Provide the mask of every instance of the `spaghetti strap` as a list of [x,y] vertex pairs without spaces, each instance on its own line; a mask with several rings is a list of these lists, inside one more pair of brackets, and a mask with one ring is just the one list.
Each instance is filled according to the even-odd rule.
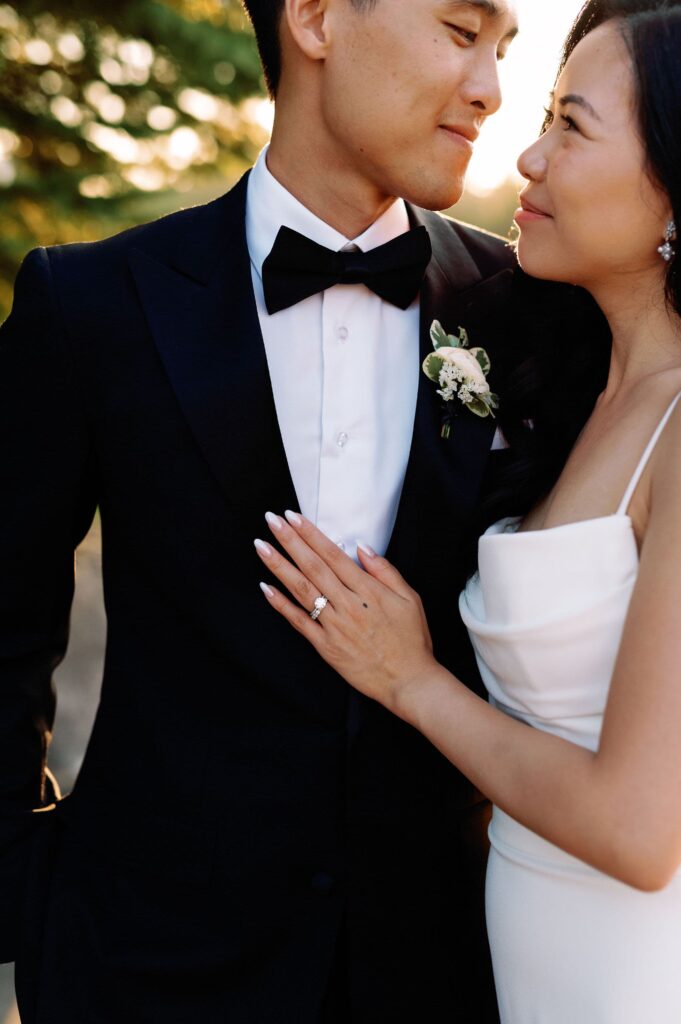
[[681,398],[680,392],[673,400],[662,418],[648,444],[632,476],[616,514],[624,516],[627,512],[632,498],[655,447],[677,404]]

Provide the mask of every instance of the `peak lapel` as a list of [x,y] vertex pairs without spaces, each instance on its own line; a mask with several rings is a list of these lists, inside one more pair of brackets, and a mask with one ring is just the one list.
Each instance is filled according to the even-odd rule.
[[[424,598],[431,625],[450,621],[456,614],[460,548],[459,525],[464,525],[466,533],[470,533],[470,518],[475,507],[495,428],[494,419],[481,419],[464,409],[456,420],[449,441],[441,439],[442,404],[435,385],[421,372],[413,435],[398,514],[386,557],[392,561]],[[440,320],[449,334],[470,323],[472,342],[493,351],[492,336],[478,333],[478,323],[485,324],[485,299],[469,298],[486,289],[487,281],[482,283],[479,269],[453,227],[442,217],[408,207],[412,225],[426,225],[434,252],[421,289],[420,352],[422,361],[432,350],[430,327],[434,319]],[[352,692],[348,699],[347,724],[349,745],[354,743],[368,718],[377,714],[375,705]],[[445,533],[452,539],[448,547],[444,541]],[[487,330],[496,331],[490,322]]]
[[[495,419],[481,419],[463,408],[456,419],[449,440],[441,438],[443,406],[435,385],[421,372],[412,444],[399,510],[388,554],[406,572],[417,578],[432,560],[433,545],[430,531],[437,523],[451,530],[468,520],[476,504],[479,488],[495,429]],[[420,344],[422,361],[431,352],[430,327],[434,319],[440,320],[448,333],[455,333],[459,326],[469,327],[471,317],[465,295],[481,281],[480,271],[453,226],[438,215],[410,208],[410,215],[414,224],[425,224],[431,237],[433,253],[421,293]],[[489,342],[471,330],[471,343],[488,347]],[[474,319],[480,320],[479,310]]]
[[245,229],[246,177],[230,193],[208,206],[197,208],[168,251],[130,250],[130,263],[154,341],[182,411],[211,470],[253,535],[268,507],[298,507],[280,433],[252,285]]

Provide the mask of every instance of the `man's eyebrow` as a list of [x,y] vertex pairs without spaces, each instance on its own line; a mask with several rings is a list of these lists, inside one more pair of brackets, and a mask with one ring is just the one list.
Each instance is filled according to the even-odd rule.
[[[499,19],[504,12],[502,10],[494,0],[445,0],[445,5],[452,9],[466,7],[478,9],[491,19]],[[506,38],[514,38],[518,33],[518,27],[514,26],[507,34]]]
[[574,104],[585,110],[595,119],[599,121],[602,120],[592,105],[582,96],[578,94],[567,94],[558,101],[560,107],[562,108],[570,104]]

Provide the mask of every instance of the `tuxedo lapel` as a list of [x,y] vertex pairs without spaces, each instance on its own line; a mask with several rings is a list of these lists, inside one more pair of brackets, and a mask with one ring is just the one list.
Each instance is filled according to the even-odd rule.
[[[421,372],[412,443],[398,514],[387,556],[406,568],[420,559],[420,536],[424,546],[432,543],[429,530],[424,530],[424,526],[440,523],[453,527],[460,520],[466,519],[477,499],[477,483],[481,477],[494,434],[495,422],[492,418],[482,419],[462,408],[460,415],[455,419],[450,438],[446,440],[441,437],[443,406],[434,383]],[[425,224],[431,237],[433,256],[426,275],[421,293],[420,334],[421,361],[431,352],[430,327],[433,320],[439,319],[448,333],[455,333],[460,325],[468,328],[466,294],[481,281],[480,271],[454,229],[441,216],[409,208],[412,224]],[[471,342],[486,347],[488,343],[471,333]]]
[[278,423],[253,289],[245,228],[247,175],[230,193],[213,203],[189,212],[185,234],[168,252],[132,249],[130,263],[153,338],[178,402],[199,447],[217,480],[252,532],[268,507],[298,507]]
[[[455,615],[456,582],[452,590],[452,572],[457,573],[461,534],[456,532],[460,524],[465,524],[464,542],[469,541],[470,519],[478,499],[478,493],[495,429],[495,419],[482,419],[463,409],[454,422],[450,438],[446,440],[441,437],[443,406],[434,383],[420,372],[413,436],[398,513],[386,556],[424,596],[447,594],[446,617]],[[478,323],[486,321],[484,297],[470,299],[487,287],[476,264],[451,224],[438,215],[408,207],[412,226],[426,225],[434,251],[421,289],[420,312],[420,352],[421,362],[431,352],[430,327],[434,319],[440,320],[448,333],[455,333],[459,326],[471,327],[471,342],[493,351],[493,338],[486,334],[478,336]],[[376,713],[373,704],[352,691],[348,699],[347,724],[349,746],[355,742],[368,716]],[[447,567],[447,543],[448,536],[451,544],[451,566]],[[441,609],[427,608],[431,616]]]

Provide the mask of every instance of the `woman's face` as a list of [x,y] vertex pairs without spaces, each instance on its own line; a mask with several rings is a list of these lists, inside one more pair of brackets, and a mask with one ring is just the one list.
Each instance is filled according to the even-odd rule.
[[632,62],[618,22],[611,21],[590,32],[575,48],[559,79],[553,100],[551,125],[542,137],[520,156],[518,167],[528,183],[521,194],[522,209],[515,214],[520,233],[518,254],[521,265],[531,276],[581,285],[593,293],[618,281],[633,283],[643,274],[658,273],[662,287],[665,265],[657,251],[672,211],[665,193],[651,182],[646,170],[645,152],[639,133]]

